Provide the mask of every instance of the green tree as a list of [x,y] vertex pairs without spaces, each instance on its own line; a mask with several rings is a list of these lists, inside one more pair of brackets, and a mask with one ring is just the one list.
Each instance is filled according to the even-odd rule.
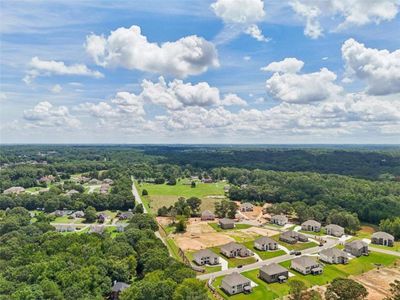
[[390,294],[392,294],[384,299],[385,300],[400,300],[400,280],[397,280],[397,278],[394,282],[390,283]]
[[174,293],[173,298],[175,300],[208,300],[207,289],[204,283],[196,279],[192,278],[188,278],[183,281],[176,289]]
[[303,297],[303,293],[306,289],[306,286],[304,282],[297,280],[291,280],[293,281],[289,281],[289,299],[292,300],[303,300],[302,297]]
[[136,205],[134,209],[134,213],[144,213],[143,204],[139,203],[141,204]]
[[177,233],[181,233],[186,231],[186,226],[187,228],[186,224],[187,220],[185,217],[181,216],[178,219],[178,221],[175,226],[176,230]]
[[195,216],[199,214],[200,210],[200,206],[202,202],[202,200],[196,197],[191,197],[186,200],[186,201],[189,206],[190,207],[192,216]]
[[87,223],[91,223],[95,222],[97,218],[96,209],[94,207],[90,206],[88,206],[84,211],[85,216],[85,220]]
[[343,278],[335,278],[328,286],[325,295],[326,300],[363,300],[368,296],[368,292],[364,286],[355,281],[351,279]]
[[148,195],[148,191],[145,189],[143,189],[142,192],[142,196],[147,196]]
[[196,185],[195,181],[192,181],[191,184],[191,188],[195,188],[196,186]]

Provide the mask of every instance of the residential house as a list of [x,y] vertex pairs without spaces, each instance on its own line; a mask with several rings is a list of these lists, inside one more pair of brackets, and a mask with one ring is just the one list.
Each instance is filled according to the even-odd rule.
[[17,186],[15,187],[11,187],[3,191],[3,194],[19,194],[25,192],[25,189],[22,187]]
[[219,220],[219,224],[222,229],[233,229],[235,227],[235,223],[233,219],[230,219],[224,218]]
[[108,178],[107,178],[103,180],[103,183],[111,185],[113,184],[113,180]]
[[283,226],[288,223],[288,218],[284,215],[275,215],[271,217],[271,223],[274,224],[281,226]]
[[291,261],[291,268],[305,275],[310,274],[316,275],[320,274],[324,271],[323,270],[321,266],[317,261],[315,258],[308,256],[303,256],[295,258]]
[[104,213],[100,213],[99,215],[98,213],[97,219],[98,217],[98,222],[100,223],[104,223],[107,219],[107,215]]
[[392,247],[394,244],[394,236],[388,233],[384,232],[377,232],[372,234],[371,243],[381,245],[388,246]]
[[337,248],[327,248],[329,249],[325,249],[320,252],[320,260],[331,264],[344,264],[348,263],[348,254],[345,252]]
[[233,272],[222,279],[221,286],[220,286],[227,294],[232,295],[244,292],[244,293],[248,293],[251,292],[251,281],[247,278],[237,272]]
[[210,250],[208,249],[198,250],[194,255],[194,259],[193,260],[199,265],[206,265],[204,264],[214,265],[219,264],[219,256]]
[[253,205],[251,203],[247,202],[243,203],[240,206],[240,211],[244,212],[253,211]]
[[325,227],[325,229],[327,234],[330,235],[337,237],[341,237],[345,232],[344,233],[344,228],[338,225],[334,224],[330,224]]
[[222,254],[229,258],[240,257],[245,257],[253,255],[253,253],[243,245],[239,244],[235,242],[231,242],[222,246],[221,246],[220,250]]
[[271,263],[273,264],[266,265],[261,268],[259,272],[259,278],[260,278],[268,283],[280,282],[281,283],[287,280],[289,276],[289,273],[287,269],[275,263]]
[[303,222],[301,225],[302,230],[307,231],[319,232],[321,229],[321,223],[318,222],[314,220],[310,220]]
[[368,245],[366,242],[359,240],[355,240],[345,244],[345,251],[357,257],[364,255],[368,255]]
[[52,175],[46,175],[48,176],[44,176],[39,179],[40,184],[41,183],[45,183],[48,184],[54,181],[55,181],[55,177]]
[[254,241],[254,247],[259,250],[264,251],[276,250],[278,249],[278,245],[276,241],[268,237],[264,236],[259,238]]
[[131,212],[123,212],[118,215],[119,220],[126,220],[132,218],[134,214]]
[[117,300],[119,299],[119,295],[121,292],[129,287],[130,287],[130,285],[124,282],[120,282],[114,281],[114,283],[111,291],[110,298],[112,300]]
[[206,211],[203,211],[201,215],[201,219],[202,221],[213,220],[215,219],[215,215],[209,210],[204,210]]
[[295,231],[286,231],[281,234],[279,238],[282,241],[290,244],[294,244],[298,242],[306,242],[308,241],[308,237],[303,234],[300,233]]
[[85,215],[83,211],[77,211],[73,213],[70,215],[74,218],[83,218]]

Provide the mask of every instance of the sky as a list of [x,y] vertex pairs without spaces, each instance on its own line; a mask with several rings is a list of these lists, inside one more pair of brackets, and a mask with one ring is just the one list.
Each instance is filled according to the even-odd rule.
[[78,0],[65,1],[1,0],[0,5],[0,143],[116,143],[139,144],[155,143],[232,144],[400,144],[400,0],[187,0],[108,1]]

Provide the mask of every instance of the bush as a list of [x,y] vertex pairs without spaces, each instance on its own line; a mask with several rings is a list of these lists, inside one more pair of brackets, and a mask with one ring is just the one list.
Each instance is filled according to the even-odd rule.
[[145,189],[143,189],[142,192],[142,196],[147,196],[148,195],[148,191]]

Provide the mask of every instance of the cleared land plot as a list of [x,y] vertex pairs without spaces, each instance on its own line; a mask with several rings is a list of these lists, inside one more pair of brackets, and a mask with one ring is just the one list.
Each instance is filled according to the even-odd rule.
[[[376,264],[380,264],[383,266],[388,266],[393,264],[397,258],[389,255],[373,253],[368,256],[364,256],[356,259],[352,259],[347,265],[325,265],[323,274],[319,275],[307,275],[305,276],[293,270],[289,271],[296,276],[289,277],[288,281],[297,280],[303,281],[308,288],[315,285],[325,285],[337,277],[348,277],[352,275],[358,275],[362,273],[376,268]],[[258,284],[258,286],[254,288],[252,293],[248,295],[241,294],[233,297],[229,297],[223,292],[219,288],[222,277],[216,279],[213,285],[225,299],[250,299],[254,300],[259,299],[275,299],[287,295],[289,291],[289,287],[288,283],[280,284],[278,283],[268,284],[258,278],[259,270],[253,270],[242,273],[242,274]],[[290,261],[286,261],[280,264],[289,270],[290,267]]]
[[318,246],[318,244],[314,242],[310,241],[311,242],[298,242],[295,244],[290,244],[279,240],[279,235],[275,235],[270,237],[275,240],[281,245],[285,247],[290,250],[299,250],[299,251],[317,246]]

